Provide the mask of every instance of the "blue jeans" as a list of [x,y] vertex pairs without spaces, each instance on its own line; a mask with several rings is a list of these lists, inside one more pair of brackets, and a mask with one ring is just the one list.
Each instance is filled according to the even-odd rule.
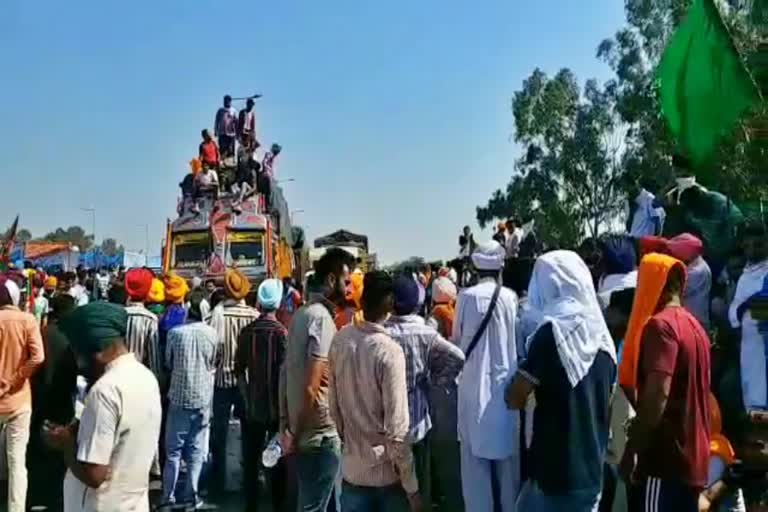
[[[198,483],[207,452],[208,433],[210,426],[210,408],[198,409],[186,409],[170,404],[167,416],[165,438],[166,457],[163,475],[163,503],[196,503],[198,492]],[[187,478],[184,491],[180,499],[176,500],[175,491],[178,480],[180,463],[183,458],[187,468]]]
[[239,417],[242,410],[242,397],[237,387],[225,388],[214,387],[212,424],[210,446],[212,457],[210,472],[211,483],[216,491],[224,491],[226,482],[226,452],[228,431],[233,408],[235,416]]
[[400,484],[396,484],[385,487],[366,487],[354,485],[344,481],[341,499],[342,512],[409,512],[409,505],[405,491]]
[[335,487],[340,468],[341,452],[341,445],[340,440],[335,434],[323,439],[318,447],[300,447],[296,453],[296,467],[299,491],[299,512],[325,512]]
[[530,480],[525,483],[517,501],[516,509],[521,511],[530,512],[560,512],[564,511],[573,512],[597,512],[600,500],[600,491],[575,491],[567,494],[559,495],[545,495],[535,482]]

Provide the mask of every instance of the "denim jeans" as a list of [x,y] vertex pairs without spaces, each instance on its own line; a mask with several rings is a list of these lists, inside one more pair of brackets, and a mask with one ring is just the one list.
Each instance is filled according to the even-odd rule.
[[[170,404],[168,410],[165,437],[166,456],[163,474],[163,503],[196,503],[200,476],[207,452],[208,431],[210,427],[210,408],[198,409],[186,409]],[[187,476],[185,488],[180,499],[176,499],[175,489],[178,481],[180,463],[183,458],[187,468]]]
[[296,453],[296,467],[299,491],[299,512],[325,512],[335,488],[340,468],[341,452],[341,441],[335,434],[324,438],[317,447],[299,447]]
[[554,496],[544,494],[535,482],[528,480],[524,485],[517,501],[516,509],[520,511],[531,512],[597,512],[600,500],[600,491],[576,491],[566,494]]
[[215,387],[213,401],[213,416],[211,422],[211,431],[210,446],[212,458],[210,472],[213,490],[223,492],[226,486],[226,452],[228,431],[233,408],[235,416],[239,417],[242,410],[242,397],[237,387],[225,388]]
[[353,485],[345,481],[343,485],[341,500],[342,512],[409,512],[409,505],[405,491],[399,483],[384,487],[366,487]]

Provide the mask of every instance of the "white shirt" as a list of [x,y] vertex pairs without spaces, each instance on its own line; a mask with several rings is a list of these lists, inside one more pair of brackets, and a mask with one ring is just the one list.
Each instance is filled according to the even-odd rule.
[[519,246],[523,238],[523,231],[520,227],[516,227],[512,232],[507,234],[506,240],[505,244],[506,254],[508,258],[517,257],[519,250]]
[[69,290],[68,294],[72,296],[75,300],[77,306],[83,306],[88,304],[89,300],[87,291],[81,284],[76,284]]
[[76,458],[81,462],[111,466],[112,478],[97,489],[89,488],[68,471],[64,483],[64,512],[149,512],[148,480],[160,433],[161,415],[161,403],[158,383],[153,374],[130,354],[125,354],[109,364],[104,375],[95,383],[86,397],[84,409],[80,422],[77,441]]
[[654,207],[655,196],[643,188],[635,199],[636,209],[633,217],[629,235],[635,238],[639,238],[656,234],[656,221],[662,226],[666,215],[665,210],[660,207]]
[[219,182],[217,172],[209,169],[207,172],[200,172],[196,178],[199,187],[210,187],[215,184],[217,186]]
[[[519,414],[508,409],[504,400],[505,389],[517,370],[518,363],[515,331],[518,303],[515,293],[507,288],[502,288],[490,322],[465,364],[458,386],[458,434],[460,442],[467,443],[474,457],[497,460],[519,454]],[[465,353],[489,306],[496,284],[490,280],[486,280],[473,287],[462,291],[457,300],[453,334],[453,340]]]

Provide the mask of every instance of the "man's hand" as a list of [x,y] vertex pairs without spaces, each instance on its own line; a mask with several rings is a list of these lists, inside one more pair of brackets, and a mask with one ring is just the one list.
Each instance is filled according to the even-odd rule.
[[43,427],[43,439],[46,445],[52,449],[58,451],[65,451],[73,448],[75,441],[75,435],[73,430],[70,425],[61,425],[46,423]]
[[698,512],[710,512],[711,503],[707,496],[705,492],[699,493],[698,504]]
[[422,503],[420,498],[420,494],[418,492],[408,495],[407,497],[409,504],[409,508],[410,512],[422,512]]
[[284,455],[289,455],[295,451],[295,440],[293,435],[290,431],[286,429],[282,434],[279,440],[280,445]]

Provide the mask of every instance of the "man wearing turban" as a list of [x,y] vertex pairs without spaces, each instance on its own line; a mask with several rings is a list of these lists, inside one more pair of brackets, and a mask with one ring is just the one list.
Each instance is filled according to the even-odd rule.
[[238,269],[227,269],[224,278],[224,286],[226,297],[220,311],[212,315],[210,325],[216,330],[220,346],[221,357],[216,371],[213,404],[212,435],[212,447],[214,486],[219,490],[223,490],[224,484],[227,437],[231,412],[233,408],[240,415],[243,407],[242,399],[237,386],[235,367],[238,339],[242,330],[259,316],[255,308],[246,305],[245,299],[251,290],[251,284],[246,276]]
[[61,452],[68,467],[64,483],[64,511],[106,510],[118,506],[123,510],[148,510],[148,477],[157,446],[161,421],[161,400],[156,377],[129,353],[125,340],[128,316],[124,308],[105,302],[95,302],[76,309],[59,322],[59,327],[69,340],[82,373],[87,375],[92,385],[78,426],[49,424],[44,427],[44,439],[50,447]]
[[125,289],[128,299],[125,309],[127,316],[127,326],[125,336],[125,342],[129,351],[133,353],[137,360],[144,364],[160,378],[162,374],[162,357],[160,352],[158,332],[158,317],[146,308],[145,304],[150,294],[154,278],[153,272],[145,268],[136,268],[128,271],[125,276]]
[[8,512],[22,512],[26,510],[27,478],[26,458],[27,446],[30,437],[31,403],[31,390],[29,380],[44,360],[44,350],[39,325],[31,314],[22,312],[19,307],[21,293],[17,283],[2,274],[0,278],[0,349],[2,353],[0,360],[0,425],[7,430],[7,444],[9,480],[8,491]]
[[[238,341],[235,367],[240,391],[244,401],[246,413],[243,436],[245,443],[245,477],[248,482],[258,482],[261,456],[267,440],[279,433],[279,384],[280,370],[285,357],[287,329],[277,318],[276,313],[284,297],[283,282],[277,279],[266,279],[260,284],[257,294],[257,302],[261,315],[242,330]],[[285,474],[285,468],[282,462],[270,470],[273,506],[275,510],[283,510]],[[258,509],[261,498],[259,485],[249,485],[246,492],[248,509]]]
[[166,341],[168,333],[171,329],[182,325],[186,322],[187,312],[184,304],[189,290],[186,280],[174,273],[171,273],[164,278],[166,308],[159,321],[159,341],[162,353],[165,353]]

